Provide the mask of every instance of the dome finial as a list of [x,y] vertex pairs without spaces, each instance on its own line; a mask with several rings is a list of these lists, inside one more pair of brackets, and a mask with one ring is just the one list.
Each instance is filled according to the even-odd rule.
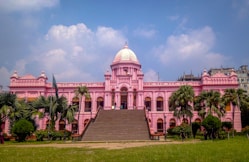
[[128,48],[128,44],[126,40],[124,47],[124,48]]

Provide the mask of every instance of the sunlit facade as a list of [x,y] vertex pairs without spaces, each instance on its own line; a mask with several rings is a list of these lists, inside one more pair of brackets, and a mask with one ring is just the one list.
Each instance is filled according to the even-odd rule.
[[[168,100],[172,93],[178,89],[181,85],[189,85],[193,87],[195,95],[199,95],[203,90],[215,90],[221,92],[222,95],[225,89],[232,88],[238,88],[237,74],[233,72],[228,75],[217,73],[211,76],[204,70],[201,77],[201,80],[193,81],[164,81],[144,82],[144,76],[140,63],[135,53],[125,45],[115,56],[111,65],[110,64],[111,70],[104,73],[104,82],[75,82],[57,83],[59,95],[65,96],[68,100],[69,104],[79,104],[80,99],[75,96],[75,89],[80,86],[86,86],[89,90],[91,98],[87,99],[83,97],[81,105],[82,105],[81,111],[76,114],[74,123],[69,124],[63,120],[56,121],[56,130],[63,130],[66,126],[66,129],[76,133],[79,127],[79,134],[83,131],[88,121],[96,116],[99,108],[106,110],[117,111],[124,109],[131,110],[137,109],[144,110],[149,123],[150,130],[152,134],[156,132],[163,132],[170,127],[173,127],[180,124],[184,121],[189,124],[189,119],[178,119],[173,116],[173,112],[169,110]],[[31,75],[19,76],[17,72],[14,72],[10,79],[10,91],[18,96],[19,99],[24,99],[28,102],[32,101],[42,95],[48,96],[50,95],[54,95],[54,90],[52,87],[52,83],[47,81],[48,79],[45,73],[43,71],[37,78]],[[235,107],[234,118],[235,128],[238,132],[241,131],[241,113],[239,109]],[[48,113],[44,118],[36,120],[37,128],[40,129],[46,129],[49,121]],[[227,112],[224,117],[221,118],[222,121],[232,121],[233,117],[233,114],[231,106],[226,107]],[[202,120],[194,110],[192,121],[201,122]],[[8,124],[5,122],[5,133],[8,129]],[[79,120],[78,119],[78,113],[80,113]]]

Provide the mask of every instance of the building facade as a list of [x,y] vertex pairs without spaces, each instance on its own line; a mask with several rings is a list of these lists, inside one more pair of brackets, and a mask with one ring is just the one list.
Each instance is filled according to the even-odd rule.
[[[87,99],[83,97],[81,111],[76,113],[75,120],[72,124],[67,124],[64,120],[56,122],[56,129],[59,130],[65,126],[67,130],[76,132],[78,127],[80,134],[85,128],[86,124],[90,119],[95,117],[99,108],[103,108],[104,110],[117,111],[124,109],[131,110],[137,109],[140,110],[145,110],[145,113],[148,120],[151,133],[159,132],[163,132],[170,127],[173,127],[182,123],[182,121],[189,122],[188,119],[178,119],[173,116],[173,112],[169,110],[168,100],[172,93],[178,89],[181,85],[189,85],[193,87],[195,95],[199,95],[203,90],[215,90],[220,92],[223,94],[225,89],[230,88],[238,88],[237,74],[232,71],[229,75],[225,75],[219,72],[211,76],[205,69],[203,72],[200,80],[190,81],[165,81],[145,82],[142,67],[135,53],[125,45],[115,56],[111,65],[110,64],[111,70],[106,72],[104,75],[105,80],[102,82],[77,82],[57,83],[59,95],[67,97],[69,104],[80,101],[75,95],[75,89],[80,86],[86,86],[89,90],[91,98]],[[48,79],[45,73],[43,71],[37,78],[31,75],[19,76],[17,72],[15,72],[10,78],[10,92],[14,93],[20,98],[24,99],[28,102],[33,100],[42,95],[47,96],[54,95],[54,90],[52,87],[52,83],[47,81]],[[240,110],[236,107],[234,114],[235,129],[239,132],[241,129],[241,117]],[[36,120],[38,129],[45,129],[49,120],[48,115],[43,118]],[[233,114],[232,109],[228,106],[226,115],[220,119],[223,121],[232,121]],[[200,118],[194,110],[192,121],[201,121],[201,116]],[[8,131],[8,126],[6,122],[5,131]],[[77,117],[79,112],[79,122]]]
[[[247,93],[248,95],[249,93],[249,70],[247,65],[241,65],[236,71],[235,69],[235,73],[236,73],[238,78],[239,88],[244,89]],[[230,75],[231,72],[234,71],[234,68],[228,67],[230,68],[212,68],[207,72],[211,75],[213,75],[219,72],[220,73],[222,73],[226,75]]]
[[248,67],[247,65],[243,65],[237,70],[236,71],[236,72],[238,76],[239,88],[243,89],[248,92],[246,93],[249,94],[249,72]]

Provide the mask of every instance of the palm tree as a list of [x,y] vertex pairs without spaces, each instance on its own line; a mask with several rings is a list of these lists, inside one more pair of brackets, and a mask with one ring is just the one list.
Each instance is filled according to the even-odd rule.
[[63,113],[63,109],[64,111],[67,107],[67,99],[63,96],[62,96],[58,98],[54,96],[50,96],[46,97],[44,96],[40,96],[39,98],[32,103],[33,107],[37,108],[37,109],[41,108],[45,108],[45,110],[49,110],[50,122],[50,129],[53,130],[55,129],[55,123],[59,118],[61,113]]
[[[0,126],[1,124],[1,123],[5,121],[9,116],[10,113],[15,106],[16,98],[17,98],[15,94],[4,92],[6,93],[1,93],[0,96]],[[1,133],[1,129],[0,131]]]
[[78,133],[79,135],[79,118],[82,106],[82,99],[84,95],[86,98],[90,98],[90,95],[87,87],[85,86],[80,86],[75,90],[75,94],[77,98],[78,96],[80,100],[79,99],[79,104],[78,119],[78,131],[77,129]]
[[33,107],[23,99],[24,100],[18,100],[15,94],[9,93],[3,93],[1,94],[0,95],[0,110],[1,122],[6,120],[7,117],[10,121],[10,124],[11,126],[17,121],[21,119],[25,119],[33,123],[35,127],[34,120],[37,116],[40,118],[43,116],[43,113]]
[[169,105],[170,109],[174,111],[174,116],[176,116],[179,120],[182,116],[183,120],[185,117],[189,117],[190,118],[190,122],[191,124],[191,119],[193,115],[192,110],[192,105],[194,98],[194,92],[192,86],[191,86],[186,85],[182,86],[170,96],[169,101]]
[[9,114],[8,116],[11,122],[14,123],[19,120],[23,118],[28,119],[30,117],[29,114],[29,110],[30,108],[28,104],[23,100],[16,100],[13,107],[10,109]]
[[200,95],[199,95],[194,98],[194,110],[197,111],[198,111],[198,115],[202,118],[202,120],[204,119],[207,113],[206,110],[205,99],[204,95],[205,96],[204,94]]
[[224,105],[230,105],[231,103],[232,107],[232,111],[233,115],[232,113],[233,120],[232,118],[233,122],[233,137],[234,135],[234,123],[235,111],[235,107],[237,106],[239,110],[241,108],[241,104],[243,105],[247,105],[248,107],[249,103],[247,101],[247,97],[248,97],[245,90],[238,88],[240,89],[226,89],[224,94],[222,98],[222,99],[224,103]]
[[198,115],[202,117],[203,119],[208,115],[214,115],[214,112],[219,118],[222,116],[224,116],[225,112],[224,106],[221,101],[221,96],[220,92],[212,90],[210,91],[202,91],[200,95],[195,98],[195,106],[194,104],[195,110],[199,111],[198,112]]
[[66,119],[67,120],[69,124],[73,122],[74,120],[75,113],[77,110],[77,106],[75,105],[70,105],[65,108],[67,109],[64,109],[63,113],[62,111],[61,119]]

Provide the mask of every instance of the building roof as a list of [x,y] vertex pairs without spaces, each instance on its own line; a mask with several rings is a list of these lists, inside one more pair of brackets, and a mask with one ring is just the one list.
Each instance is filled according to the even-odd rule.
[[139,62],[135,53],[130,49],[129,49],[128,45],[126,45],[123,47],[124,48],[119,51],[118,52],[115,57],[113,61],[113,63],[126,62],[132,62],[140,64],[139,63]]

